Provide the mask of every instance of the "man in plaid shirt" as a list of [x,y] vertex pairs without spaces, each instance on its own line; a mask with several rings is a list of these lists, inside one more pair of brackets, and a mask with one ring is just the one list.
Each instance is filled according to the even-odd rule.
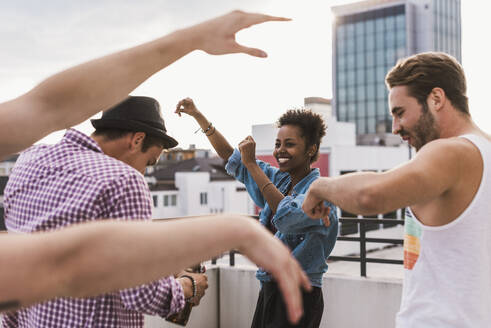
[[[298,322],[302,314],[301,289],[310,290],[309,280],[286,246],[272,236],[256,221],[240,215],[227,214],[177,220],[165,223],[139,222],[117,222],[113,220],[90,222],[54,231],[27,235],[11,234],[0,236],[0,313],[11,311],[57,297],[87,297],[147,282],[211,257],[229,249],[237,249],[254,262],[268,270],[276,278],[284,296],[291,322]],[[174,32],[153,41],[87,62],[51,76],[23,95],[0,104],[0,158],[26,148],[49,133],[75,125],[96,113],[125,99],[130,92],[156,72],[163,69],[192,51],[201,50],[211,54],[245,53],[257,57],[267,57],[263,50],[242,46],[235,41],[235,33],[248,27],[269,21],[284,21],[288,19],[266,15],[235,11]],[[131,241],[131,248],[123,248]],[[173,238],[161,238],[167,235]]]
[[[9,232],[22,233],[53,230],[73,224],[102,218],[135,219],[147,220],[151,218],[151,198],[147,184],[143,176],[146,166],[155,164],[164,149],[175,147],[177,142],[167,135],[157,100],[147,97],[130,97],[104,113],[101,119],[91,121],[96,129],[91,138],[73,129],[68,130],[62,140],[54,145],[36,145],[21,153],[5,190],[5,220]],[[192,296],[192,279],[197,284],[198,294],[190,301],[197,303],[207,287],[206,275],[185,273],[189,276],[176,279],[169,277],[142,286],[87,299],[59,299],[30,307],[5,316],[3,320],[6,327],[143,327],[143,313],[165,317],[181,310],[185,303],[185,298]]]

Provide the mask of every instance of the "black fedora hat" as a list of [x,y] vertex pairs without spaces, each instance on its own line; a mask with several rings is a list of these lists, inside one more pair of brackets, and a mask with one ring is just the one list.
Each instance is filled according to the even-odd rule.
[[109,128],[125,130],[136,132],[142,132],[163,139],[164,148],[173,148],[179,143],[173,138],[167,135],[163,119],[160,112],[160,105],[154,98],[141,96],[129,96],[128,98],[108,110],[104,111],[101,118],[91,120],[93,127],[97,129]]

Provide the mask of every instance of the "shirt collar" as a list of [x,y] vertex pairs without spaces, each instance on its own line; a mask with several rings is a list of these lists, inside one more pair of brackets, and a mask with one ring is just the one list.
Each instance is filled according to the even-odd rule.
[[305,186],[311,182],[312,180],[317,178],[320,176],[320,172],[318,168],[313,168],[308,175],[307,175],[301,180],[293,187],[293,191],[298,194],[299,193],[303,193],[304,189],[305,191]]
[[103,153],[102,149],[99,146],[94,139],[77,130],[71,128],[66,130],[66,132],[63,138],[63,140],[65,140],[69,142],[74,143],[84,148],[97,152]]

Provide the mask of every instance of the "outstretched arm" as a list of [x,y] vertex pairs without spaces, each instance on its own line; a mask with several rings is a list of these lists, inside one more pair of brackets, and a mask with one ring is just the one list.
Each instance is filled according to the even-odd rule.
[[235,33],[253,25],[269,21],[282,21],[287,19],[278,17],[234,11],[223,16],[180,30],[158,39],[114,54],[90,61],[57,74],[47,79],[25,94],[13,100],[0,104],[0,157],[22,150],[41,138],[54,131],[72,126],[79,123],[101,110],[106,109],[121,101],[135,88],[155,73],[192,51],[199,50],[216,55],[234,53],[244,53],[259,57],[266,57],[265,53],[261,50],[240,45],[235,41]]
[[236,248],[255,263],[269,271],[277,280],[286,302],[290,320],[294,323],[298,321],[302,313],[301,288],[310,289],[308,279],[294,258],[289,254],[289,250],[253,219],[236,215],[221,215],[162,222],[99,222],[70,227],[62,231],[24,235],[8,235],[0,237],[0,291],[0,311],[6,311],[56,297],[86,297],[141,284],[175,273],[184,268],[217,255],[224,251]]
[[180,100],[176,107],[175,113],[181,116],[181,112],[187,114],[194,118],[200,126],[200,127],[205,133],[213,147],[217,153],[222,159],[227,160],[232,154],[234,149],[220,132],[208,120],[203,113],[199,111],[191,98],[187,98]]
[[364,215],[370,215],[389,212],[404,207],[430,201],[446,192],[453,187],[460,177],[464,175],[468,155],[462,146],[462,142],[458,142],[441,139],[428,144],[421,149],[413,160],[398,167],[383,173],[363,172],[348,174],[342,176],[329,178],[320,178],[313,182],[308,191],[302,207],[305,212],[313,218],[321,218],[322,201],[326,200],[349,212]]

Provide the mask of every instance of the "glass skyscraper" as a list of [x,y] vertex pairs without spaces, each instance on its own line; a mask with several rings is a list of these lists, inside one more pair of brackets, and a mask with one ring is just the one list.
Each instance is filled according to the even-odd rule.
[[333,12],[336,17],[333,28],[333,108],[338,120],[356,123],[357,135],[390,133],[392,121],[388,108],[387,99],[388,93],[384,80],[388,71],[399,58],[425,51],[444,51],[461,60],[461,43],[460,0],[408,0],[404,1],[388,0],[370,0],[347,5],[332,7]]

